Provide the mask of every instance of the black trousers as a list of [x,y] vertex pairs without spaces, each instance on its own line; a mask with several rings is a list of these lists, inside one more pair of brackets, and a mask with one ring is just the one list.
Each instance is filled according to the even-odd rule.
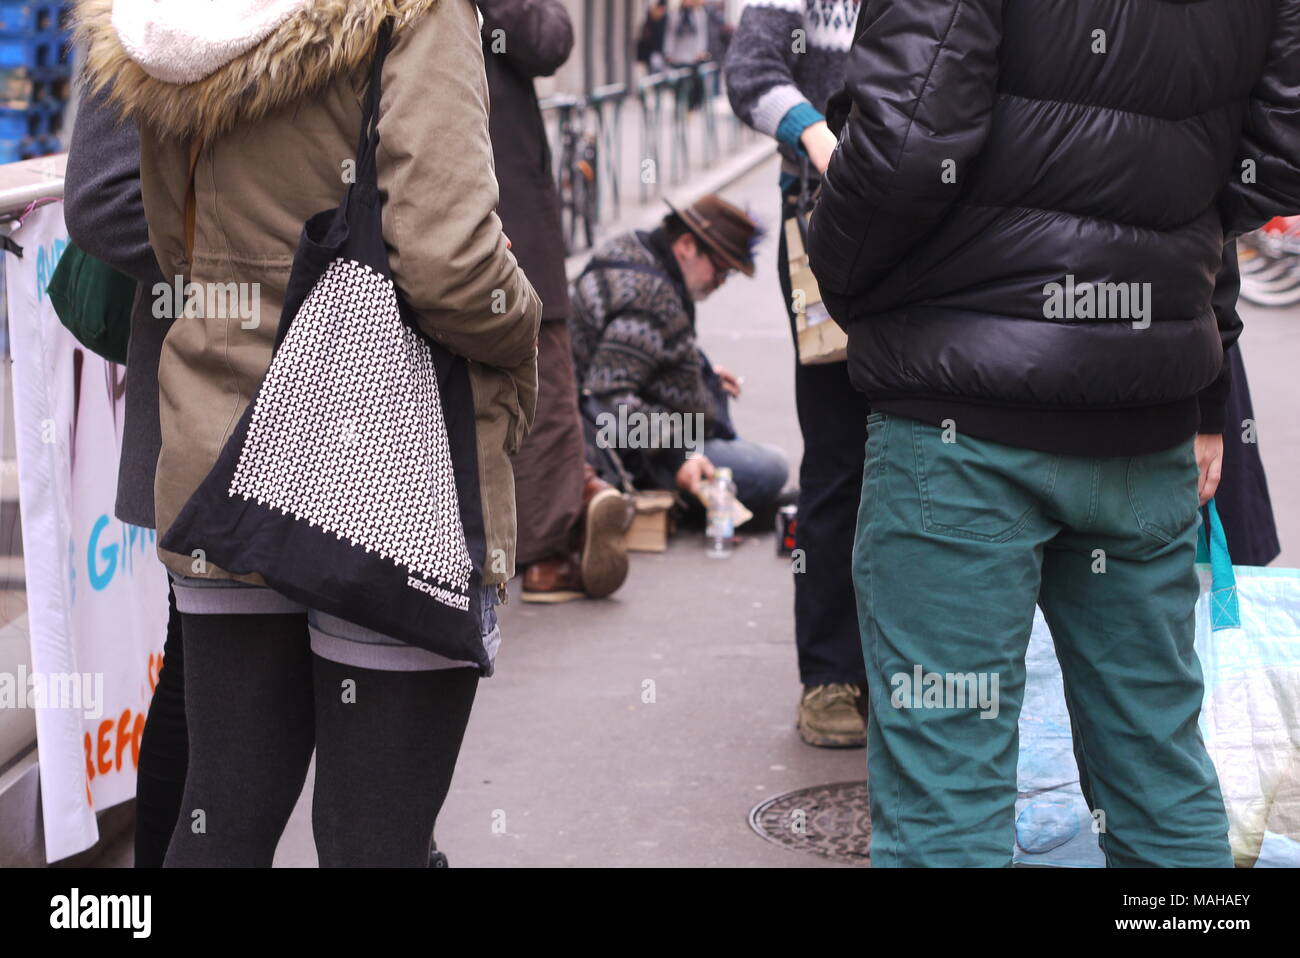
[[135,847],[135,868],[160,868],[179,815],[188,764],[188,745],[185,706],[181,622],[174,595],[169,586],[169,616],[163,654],[163,663],[142,734],[137,779]]
[[1231,389],[1228,395],[1221,482],[1215,498],[1233,561],[1241,565],[1266,565],[1278,556],[1280,548],[1266,477],[1256,437],[1252,435],[1249,442],[1242,440],[1247,434],[1244,422],[1255,419],[1240,345],[1228,351],[1228,360],[1233,365]]
[[[869,402],[850,384],[846,362],[799,366],[796,353],[795,394],[804,451],[801,463],[796,548],[802,550],[803,570],[794,574],[796,640],[800,678],[804,685],[865,682],[865,673],[851,572],[851,557],[863,476]],[[789,192],[783,196],[783,221],[778,250],[778,271],[793,339],[795,332],[784,221],[791,214],[793,198]]]

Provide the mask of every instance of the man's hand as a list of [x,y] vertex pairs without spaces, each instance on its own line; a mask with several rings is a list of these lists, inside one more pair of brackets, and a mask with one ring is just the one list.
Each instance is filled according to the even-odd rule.
[[1220,482],[1223,453],[1223,435],[1198,434],[1194,441],[1195,456],[1199,472],[1199,486],[1200,504],[1203,506],[1213,498]]
[[688,458],[679,469],[676,474],[677,487],[693,497],[697,497],[703,482],[713,479],[714,467],[706,457],[701,455]]
[[837,138],[829,129],[824,120],[806,127],[801,135],[800,140],[808,154],[812,164],[820,174],[825,174],[832,155],[838,144]]
[[718,377],[724,391],[733,398],[739,398],[741,393],[741,387],[743,383],[743,378],[737,376],[729,370],[721,366],[714,366],[714,372]]

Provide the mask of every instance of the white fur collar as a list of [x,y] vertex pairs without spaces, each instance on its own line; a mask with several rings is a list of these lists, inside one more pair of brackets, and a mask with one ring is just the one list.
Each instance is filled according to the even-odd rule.
[[[357,70],[372,57],[376,37],[384,20],[391,17],[399,34],[440,0],[210,0],[76,0],[76,41],[85,51],[85,74],[90,92],[110,87],[112,100],[125,114],[170,136],[218,135],[241,123],[255,122],[270,111],[320,90],[342,73]],[[222,7],[224,23],[201,19],[190,7],[201,6],[206,17],[213,7]]]
[[310,4],[311,0],[112,0],[112,23],[124,50],[147,74],[165,82],[183,84],[203,79],[255,46],[286,20]]

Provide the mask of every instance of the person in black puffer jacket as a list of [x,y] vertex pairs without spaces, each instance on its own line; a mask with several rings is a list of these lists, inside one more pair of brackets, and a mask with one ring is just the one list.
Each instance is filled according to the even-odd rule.
[[1196,726],[1204,688],[1193,647],[1198,513],[1217,485],[1229,367],[1224,358],[1241,331],[1233,311],[1211,308],[1227,241],[1300,204],[1300,0],[864,0],[846,74],[848,113],[811,222],[809,252],[826,305],[848,334],[850,378],[873,404],[853,568],[872,703],[869,742],[874,865],[1007,865],[1016,839],[1016,722],[1024,684],[1024,653],[1037,601],[1045,613],[1061,660],[1085,796],[1110,865],[1227,866],[1232,864],[1219,783]]

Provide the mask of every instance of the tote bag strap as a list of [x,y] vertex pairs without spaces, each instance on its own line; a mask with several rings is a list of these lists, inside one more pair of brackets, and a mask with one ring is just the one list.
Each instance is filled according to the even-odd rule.
[[1210,609],[1212,631],[1241,627],[1241,618],[1234,571],[1228,549],[1226,537],[1215,503],[1212,499],[1202,511],[1202,523],[1198,535],[1197,563],[1209,563],[1211,574]]
[[384,64],[390,48],[394,22],[390,16],[384,20],[379,31],[371,67],[371,73],[363,106],[361,130],[357,148],[357,183],[377,184],[376,157],[379,138],[378,131],[379,109],[382,92],[382,73]]
[[799,180],[799,192],[797,196],[794,211],[794,216],[804,248],[808,246],[808,220],[814,205],[813,193],[820,182],[820,177],[813,170],[810,158],[805,152],[801,158],[801,168]]

